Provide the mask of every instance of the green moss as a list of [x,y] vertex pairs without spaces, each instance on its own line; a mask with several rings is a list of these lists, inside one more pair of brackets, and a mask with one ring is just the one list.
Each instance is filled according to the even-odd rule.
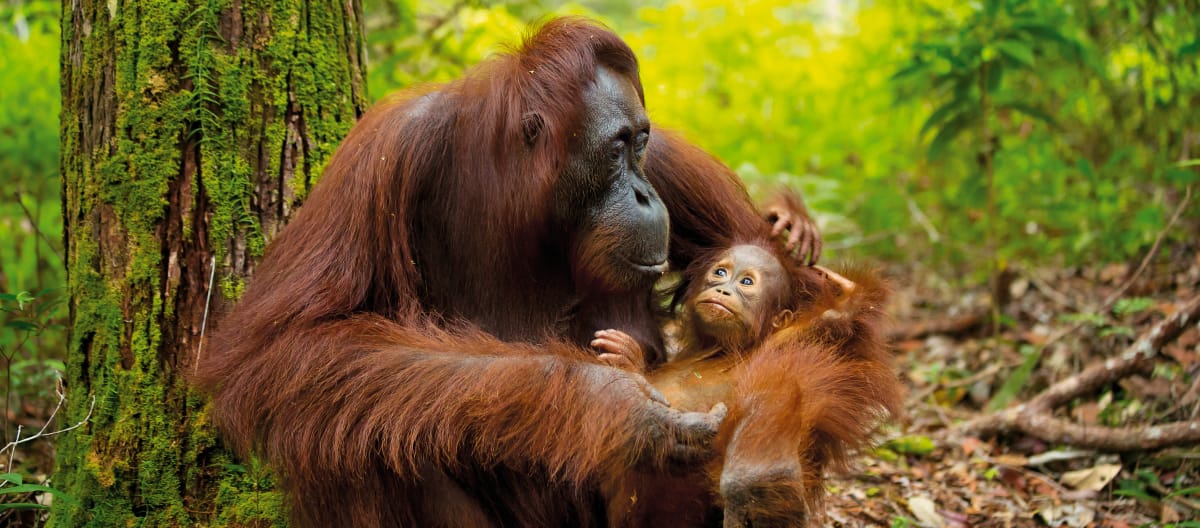
[[[222,266],[221,291],[235,299],[245,285],[232,262],[257,258],[284,220],[279,214],[294,210],[365,102],[361,91],[346,90],[362,84],[361,73],[351,71],[343,54],[348,47],[337,10],[319,9],[304,12],[303,2],[239,2],[244,25],[240,43],[217,33],[231,0],[147,1],[114,4],[85,1],[64,13],[62,152],[72,326],[68,357],[68,421],[89,423],[60,438],[55,485],[79,500],[79,507],[58,500],[51,519],[54,526],[208,526],[285,525],[286,512],[268,469],[256,462],[240,465],[219,444],[205,399],[189,387],[177,366],[190,364],[195,338],[185,348],[165,337],[164,325],[176,325],[177,279],[164,283],[167,252],[184,262],[208,262],[208,254],[187,254],[210,247]],[[281,152],[290,140],[299,146],[295,173],[284,182]],[[193,209],[170,212],[170,191],[187,184]],[[182,241],[169,248],[165,231],[170,213],[182,216]],[[185,149],[195,149],[198,168],[191,181],[179,181],[185,170]],[[75,35],[75,16],[86,17],[87,35]],[[286,120],[291,113],[304,123],[290,132]],[[192,229],[196,217],[205,219],[203,232]],[[111,91],[96,92],[95,86],[111,86]],[[274,27],[257,27],[268,19]]]

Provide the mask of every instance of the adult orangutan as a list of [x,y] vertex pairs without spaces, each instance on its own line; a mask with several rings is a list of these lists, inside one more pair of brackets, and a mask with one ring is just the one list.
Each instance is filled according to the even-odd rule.
[[[609,499],[609,520],[612,527],[663,526],[685,527],[802,526],[819,517],[823,472],[828,467],[844,467],[851,452],[867,445],[880,419],[897,412],[902,388],[891,367],[891,354],[881,339],[882,309],[889,289],[875,274],[860,269],[848,272],[856,281],[824,268],[794,265],[779,245],[762,239],[715,251],[684,273],[685,288],[678,294],[678,349],[670,362],[648,373],[648,378],[676,408],[684,410],[708,409],[717,402],[727,402],[731,412],[719,428],[717,457],[706,470],[670,473],[633,470],[616,476],[603,487]],[[592,344],[608,364],[635,369],[642,365],[643,352],[637,342],[618,329],[598,330]]]
[[646,470],[697,463],[710,455],[723,407],[707,412],[681,412],[667,407],[641,376],[602,365],[584,346],[598,328],[620,327],[638,339],[654,363],[662,359],[657,327],[649,307],[651,285],[667,266],[685,268],[706,248],[721,246],[764,223],[731,170],[676,136],[650,130],[634,54],[612,31],[572,17],[548,22],[518,50],[483,63],[456,82],[389,99],[367,113],[339,147],[305,205],[270,245],[241,299],[222,320],[196,378],[213,396],[213,417],[232,448],[262,455],[281,472],[296,524],[302,526],[591,526],[606,522],[597,482],[635,466]]

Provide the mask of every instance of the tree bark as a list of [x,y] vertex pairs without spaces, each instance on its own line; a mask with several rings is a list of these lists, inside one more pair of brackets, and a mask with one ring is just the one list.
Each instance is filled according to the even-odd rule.
[[360,3],[356,1],[278,0],[269,4],[236,0],[72,0],[63,2],[61,154],[70,315],[67,375],[69,424],[83,419],[95,401],[89,422],[60,440],[54,486],[79,500],[79,506],[56,500],[51,522],[57,526],[116,526],[269,525],[287,518],[265,472],[255,461],[239,462],[223,450],[209,421],[205,398],[191,390],[186,377],[203,357],[200,349],[212,263],[217,267],[208,326],[225,298],[235,298],[267,241],[276,234],[316,180],[329,156],[364,108],[366,102]]

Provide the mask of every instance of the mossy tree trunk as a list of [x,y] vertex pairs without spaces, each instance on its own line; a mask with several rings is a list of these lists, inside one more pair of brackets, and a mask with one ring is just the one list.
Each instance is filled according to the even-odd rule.
[[236,295],[268,240],[283,226],[365,104],[360,3],[356,0],[179,0],[72,0],[63,2],[61,153],[71,326],[67,378],[69,423],[88,422],[60,438],[54,486],[80,501],[78,506],[57,500],[51,521],[57,526],[132,526],[265,525],[282,523],[278,495],[270,491],[270,476],[250,461],[237,461],[222,449],[207,415],[205,399],[188,386],[187,377],[203,354],[199,349],[212,261],[217,265],[212,311]]

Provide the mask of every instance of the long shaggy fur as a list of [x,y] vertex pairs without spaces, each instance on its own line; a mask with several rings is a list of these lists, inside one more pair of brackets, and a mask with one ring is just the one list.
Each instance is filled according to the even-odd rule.
[[[240,301],[222,318],[195,381],[213,396],[213,417],[230,445],[241,453],[258,452],[281,472],[296,526],[586,526],[604,523],[604,507],[594,492],[597,482],[628,469],[634,460],[664,459],[662,421],[646,416],[635,378],[594,364],[593,353],[582,349],[579,314],[593,293],[577,288],[567,256],[575,235],[549,220],[572,133],[580,126],[584,92],[600,64],[631,79],[641,94],[636,59],[612,31],[571,17],[547,23],[516,50],[487,62],[453,83],[403,94],[376,105],[353,129],[328,164],[322,180],[290,225],[272,242]],[[701,248],[716,246],[760,219],[731,170],[676,136],[654,132],[645,169],[671,214],[672,266],[687,267]],[[595,312],[619,314],[648,336],[656,325],[643,296],[631,295]]]
[[[821,510],[825,471],[846,471],[852,456],[868,447],[879,424],[900,412],[903,388],[895,373],[893,357],[883,338],[888,287],[876,272],[863,269],[848,269],[841,274],[857,284],[852,292],[842,292],[811,267],[790,266],[792,309],[776,319],[774,329],[751,350],[723,350],[722,354],[668,363],[648,376],[677,408],[703,410],[718,402],[726,402],[730,408],[716,440],[719,457],[710,465],[707,486],[697,486],[707,478],[699,473],[673,476],[632,472],[617,477],[607,484],[611,526],[652,526],[668,523],[672,526],[804,526],[813,522]],[[692,269],[707,270],[699,261]]]

